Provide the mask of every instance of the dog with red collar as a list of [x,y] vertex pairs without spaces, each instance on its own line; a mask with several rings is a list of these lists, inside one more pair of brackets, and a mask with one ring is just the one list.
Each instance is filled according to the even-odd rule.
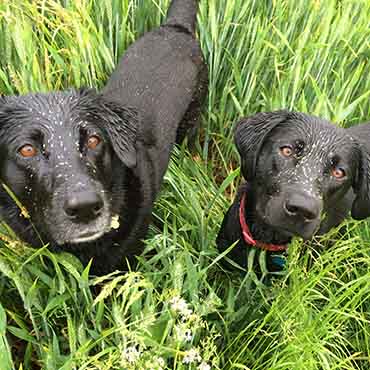
[[259,113],[251,117],[242,119],[237,125],[234,138],[241,160],[241,172],[246,181],[241,185],[236,198],[224,217],[217,241],[218,248],[222,252],[235,244],[227,256],[242,267],[247,267],[248,252],[252,248],[264,249],[268,255],[267,266],[269,270],[281,270],[281,262],[276,265],[272,256],[286,253],[290,241],[295,235],[307,240],[318,234],[323,234],[339,224],[350,214],[356,219],[363,219],[370,216],[370,182],[369,151],[356,135],[356,131],[341,128],[321,118],[301,113],[283,110],[274,112]]

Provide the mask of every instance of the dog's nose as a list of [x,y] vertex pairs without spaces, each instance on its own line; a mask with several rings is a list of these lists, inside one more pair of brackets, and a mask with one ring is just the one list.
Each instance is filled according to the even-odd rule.
[[104,204],[102,199],[97,193],[93,192],[82,192],[80,193],[71,195],[65,202],[64,207],[65,213],[70,217],[77,220],[84,221],[89,221],[93,220],[100,214]]
[[320,213],[320,206],[318,200],[315,198],[310,196],[299,194],[293,194],[287,198],[284,204],[284,210],[287,215],[291,217],[301,217],[308,221],[314,220],[318,218]]

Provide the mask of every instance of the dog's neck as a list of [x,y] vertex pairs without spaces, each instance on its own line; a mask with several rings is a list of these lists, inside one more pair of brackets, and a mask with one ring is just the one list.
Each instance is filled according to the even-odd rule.
[[252,235],[253,239],[265,243],[269,243],[277,245],[286,245],[291,241],[291,237],[265,223],[258,215],[256,211],[256,200],[255,193],[253,189],[253,184],[246,183],[241,186],[239,196],[241,200],[244,194],[246,199],[244,207],[244,212],[245,220],[247,224]]

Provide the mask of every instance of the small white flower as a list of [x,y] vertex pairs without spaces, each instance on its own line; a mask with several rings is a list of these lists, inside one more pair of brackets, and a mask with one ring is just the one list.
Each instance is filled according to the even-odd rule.
[[161,367],[159,368],[164,368],[165,366],[165,361],[162,357],[158,357],[157,361],[159,366]]
[[135,275],[133,278],[133,282],[134,284],[138,284],[141,280],[141,276],[139,275]]
[[184,335],[183,334],[185,342],[191,342],[193,338],[193,335],[191,330],[190,329],[186,329],[188,330],[185,330]]
[[158,357],[158,359],[157,360],[159,365],[163,367],[164,365],[165,367],[165,361],[162,357]]
[[195,362],[199,362],[202,360],[198,350],[193,348],[187,351],[186,351],[184,356],[183,363],[188,364],[194,363]]
[[177,339],[181,341],[190,342],[192,341],[193,337],[194,337],[192,332],[190,329],[186,329],[181,325],[176,325],[174,328],[175,334]]
[[161,357],[158,357],[154,356],[153,358],[149,359],[145,362],[144,367],[140,367],[140,369],[151,370],[164,370],[164,368],[166,364],[165,360]]
[[198,369],[201,370],[211,370],[211,366],[205,362],[203,362],[199,365]]
[[131,364],[135,363],[139,358],[140,356],[140,350],[139,352],[136,346],[132,346],[127,348],[123,351],[122,356],[124,360]]
[[188,308],[188,303],[182,298],[178,296],[174,296],[170,301],[172,309],[177,312],[184,316],[189,316],[192,314],[192,310]]

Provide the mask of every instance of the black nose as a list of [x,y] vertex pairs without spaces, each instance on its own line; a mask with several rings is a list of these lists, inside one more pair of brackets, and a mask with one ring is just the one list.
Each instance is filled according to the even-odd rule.
[[320,206],[319,201],[315,198],[307,195],[301,194],[291,194],[286,200],[284,204],[284,210],[287,215],[291,217],[299,217],[303,218],[308,221],[311,221],[319,217],[320,211]]
[[64,210],[67,215],[71,218],[75,219],[79,221],[91,221],[95,219],[101,213],[103,206],[103,201],[101,197],[95,192],[83,192],[75,194],[69,196],[64,205]]

